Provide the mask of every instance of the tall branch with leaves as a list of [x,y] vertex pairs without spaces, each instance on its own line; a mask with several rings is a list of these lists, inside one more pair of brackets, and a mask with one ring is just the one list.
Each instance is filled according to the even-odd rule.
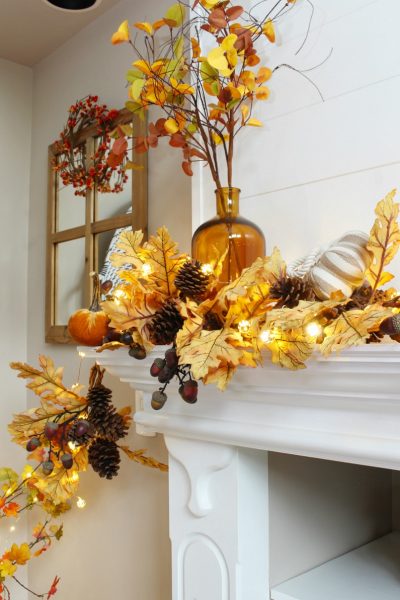
[[[269,90],[265,83],[271,78],[272,70],[262,65],[255,43],[262,39],[271,44],[275,42],[275,21],[286,14],[296,0],[262,1],[268,6],[262,19],[257,19],[252,12],[227,0],[195,0],[192,7],[181,1],[170,7],[163,18],[154,23],[138,22],[133,25],[136,35],[132,36],[128,21],[124,21],[112,37],[112,44],[129,43],[135,53],[136,59],[127,73],[129,92],[128,109],[144,118],[146,112],[152,104],[159,108],[162,116],[156,121],[149,123],[147,136],[134,138],[134,150],[140,154],[157,145],[160,137],[167,137],[171,146],[183,150],[182,170],[189,176],[193,175],[192,163],[200,161],[208,165],[217,189],[221,189],[224,185],[233,186],[233,165],[236,136],[246,126],[260,127],[263,123],[252,116],[255,102],[268,100]],[[115,142],[109,158],[116,165],[122,147],[120,140],[127,137],[122,129],[117,129]],[[222,181],[221,161],[225,163],[227,181]],[[141,44],[137,43],[139,33],[145,38]]]

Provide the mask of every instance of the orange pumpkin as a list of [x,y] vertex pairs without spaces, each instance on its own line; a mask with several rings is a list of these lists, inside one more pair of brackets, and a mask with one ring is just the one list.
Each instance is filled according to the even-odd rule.
[[106,314],[100,309],[100,283],[98,273],[93,273],[94,282],[92,302],[89,309],[80,309],[74,312],[71,316],[68,323],[68,330],[72,338],[78,343],[89,346],[97,346],[101,344],[103,339],[107,335],[109,319]]

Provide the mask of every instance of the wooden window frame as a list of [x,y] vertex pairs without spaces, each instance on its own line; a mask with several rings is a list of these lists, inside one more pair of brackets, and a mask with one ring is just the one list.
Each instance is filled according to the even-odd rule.
[[[85,224],[75,227],[59,231],[57,226],[58,192],[58,177],[53,168],[54,160],[58,156],[53,143],[48,149],[48,201],[47,224],[46,277],[45,322],[45,342],[50,343],[72,344],[74,342],[68,332],[67,325],[56,324],[57,290],[58,273],[57,250],[59,243],[75,240],[81,238],[85,238],[84,301],[84,306],[88,307],[91,299],[93,282],[89,275],[91,271],[97,270],[95,251],[95,236],[100,233],[130,226],[135,230],[142,229],[146,240],[148,233],[148,184],[147,153],[133,154],[132,159],[135,163],[140,165],[142,169],[132,171],[132,213],[119,215],[97,221],[95,212],[96,208],[96,190],[87,190],[85,201]],[[146,135],[146,123],[124,108],[116,119],[115,124],[132,123],[136,135],[141,136]],[[88,156],[94,154],[94,148],[96,135],[96,127],[82,129],[76,143],[86,143],[86,152]]]

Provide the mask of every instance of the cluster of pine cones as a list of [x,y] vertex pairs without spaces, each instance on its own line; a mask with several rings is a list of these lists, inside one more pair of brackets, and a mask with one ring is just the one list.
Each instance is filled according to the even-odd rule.
[[77,419],[73,424],[69,432],[68,439],[77,445],[88,445],[88,455],[89,463],[99,476],[111,479],[118,474],[120,463],[120,456],[118,447],[116,442],[128,434],[128,426],[124,419],[116,410],[111,401],[112,392],[101,383],[97,383],[90,388],[87,398],[88,406],[88,414],[87,419]]
[[[178,310],[174,299],[168,299],[158,311],[154,315],[149,326],[150,339],[153,344],[158,345],[168,345],[172,343],[176,335],[183,325],[183,319]],[[198,261],[192,260],[187,260],[180,269],[175,279],[175,285],[182,299],[187,298],[199,302],[205,295],[209,282],[209,276],[204,273],[201,269],[201,265]]]

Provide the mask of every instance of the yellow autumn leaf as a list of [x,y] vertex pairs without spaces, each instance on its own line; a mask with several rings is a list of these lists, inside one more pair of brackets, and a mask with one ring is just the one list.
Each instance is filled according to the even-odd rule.
[[137,22],[133,25],[138,29],[143,31],[146,33],[151,36],[154,34],[154,29],[152,25],[150,23],[146,22]]
[[166,120],[164,124],[164,128],[169,134],[173,134],[179,131],[179,126],[177,122],[174,118],[171,117]]
[[31,554],[29,546],[27,543],[23,543],[19,546],[15,543],[13,543],[10,550],[6,551],[4,556],[6,559],[19,565],[24,565],[28,562],[31,557]]
[[223,76],[230,76],[233,70],[229,66],[228,61],[225,54],[225,50],[220,46],[216,47],[209,52],[207,56],[207,60],[208,64],[219,72]]
[[79,478],[72,477],[67,473],[63,467],[56,466],[51,475],[47,476],[43,475],[38,470],[37,473],[38,480],[35,484],[35,487],[56,505],[60,503],[65,503],[71,498],[76,495],[79,485]]
[[296,307],[292,308],[287,308],[273,309],[267,314],[266,325],[272,328],[285,331],[304,328],[308,324],[319,317],[326,309],[338,306],[340,302],[336,300],[321,301],[300,301]]
[[203,379],[204,384],[214,384],[223,392],[232,378],[237,368],[229,363],[224,361],[222,361],[218,367],[214,368],[210,368],[208,372]]
[[124,20],[121,24],[116,32],[112,35],[111,42],[114,46],[115,45],[129,41],[130,37],[129,32],[129,25],[128,20]]
[[139,255],[143,238],[143,232],[140,230],[134,232],[130,230],[123,230],[118,237],[116,244],[117,252],[111,254],[110,261],[113,266],[117,268],[126,268],[127,265],[131,265],[135,268],[140,268],[144,261]]
[[311,355],[313,351],[313,345],[305,334],[300,330],[281,331],[266,345],[271,353],[271,359],[273,363],[292,370],[305,369],[305,362]]
[[320,347],[322,354],[327,355],[334,351],[338,351],[351,346],[362,345],[369,336],[371,332],[378,331],[381,323],[386,317],[393,315],[391,308],[383,308],[377,305],[371,305],[363,310],[351,310],[343,313],[330,325],[325,328],[325,339]]
[[6,559],[0,559],[0,577],[3,579],[7,577],[12,577],[16,571],[17,570],[17,566],[13,564],[10,560]]
[[255,118],[251,118],[247,120],[246,123],[247,126],[262,127],[263,125],[263,123],[259,120]]
[[110,327],[121,331],[133,328],[137,328],[146,349],[150,349],[153,346],[149,343],[148,334],[148,326],[155,313],[162,305],[162,296],[156,292],[150,292],[146,294],[140,290],[136,290],[134,294],[128,298],[123,298],[117,303],[113,300],[102,302],[102,307],[110,320]]
[[62,382],[63,374],[63,367],[55,368],[53,360],[49,357],[40,354],[39,363],[41,369],[37,369],[25,363],[15,362],[10,363],[10,367],[15,370],[19,371],[18,378],[31,379],[30,383],[26,384],[26,387],[45,400],[49,400],[56,404],[67,407],[80,406],[86,401],[72,390],[67,388]]
[[275,34],[275,30],[273,22],[271,20],[267,20],[263,26],[263,32],[264,34],[268,39],[271,43],[274,43],[276,38]]
[[149,266],[150,272],[148,279],[148,286],[163,295],[169,297],[174,295],[176,291],[174,283],[176,275],[180,268],[187,258],[185,255],[179,253],[178,246],[171,238],[167,228],[163,227],[157,230],[156,236],[151,236],[148,242],[144,245],[143,254],[145,261]]
[[394,276],[384,271],[384,267],[390,263],[398,251],[400,244],[400,232],[397,219],[399,214],[399,204],[393,201],[397,190],[392,190],[377,205],[375,211],[377,217],[371,230],[367,250],[372,254],[372,261],[370,266],[366,273],[367,279],[374,290],[390,281]]
[[223,361],[233,366],[237,366],[240,362],[240,358],[242,353],[240,349],[234,347],[232,342],[236,339],[242,339],[237,331],[229,329],[221,329],[223,330],[209,331],[202,330],[199,336],[192,339],[190,345],[180,348],[180,364],[190,364],[192,373],[195,379],[201,379],[207,375],[211,369],[218,368]]

